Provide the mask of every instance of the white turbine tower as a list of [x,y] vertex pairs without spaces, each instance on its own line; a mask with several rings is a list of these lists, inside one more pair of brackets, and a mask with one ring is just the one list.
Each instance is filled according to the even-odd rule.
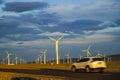
[[37,63],[41,62],[40,61],[39,55],[38,57],[37,55],[36,62]]
[[44,64],[46,64],[46,55],[47,49],[46,49],[43,51],[40,52],[43,53],[44,57]]
[[90,51],[90,47],[89,45],[88,49],[84,50],[81,51],[86,52],[87,57],[90,57],[91,55]]
[[37,56],[36,62],[42,64],[42,57],[43,53],[42,55],[40,51],[40,55]]
[[22,58],[20,56],[19,60],[20,58],[19,62],[20,60],[20,64],[22,64]]
[[42,63],[42,55],[39,55],[39,61],[41,65]]
[[70,59],[72,59],[69,53],[65,56],[67,56],[67,64],[70,64],[72,60]]
[[5,64],[5,59],[3,57],[2,62],[2,64]]
[[106,61],[106,55],[104,53],[104,61]]
[[55,42],[56,46],[56,64],[59,64],[59,57],[58,48],[58,44],[60,40],[65,36],[63,35],[57,39],[55,39],[51,37],[49,37],[49,39]]
[[18,56],[15,56],[15,63],[18,64]]
[[8,51],[6,52],[7,54],[8,65],[10,65],[10,55],[11,55]]

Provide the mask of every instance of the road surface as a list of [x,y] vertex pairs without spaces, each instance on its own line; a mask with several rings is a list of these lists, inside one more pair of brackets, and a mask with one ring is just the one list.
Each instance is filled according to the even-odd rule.
[[24,69],[20,70],[22,69],[0,69],[0,72],[6,72],[21,73],[29,74],[40,75],[53,76],[64,77],[68,79],[69,80],[120,80],[120,72],[111,72],[97,73],[94,72],[90,73],[78,72],[74,73],[70,71],[63,70],[59,70],[47,69],[42,69],[36,70],[26,69],[22,70]]

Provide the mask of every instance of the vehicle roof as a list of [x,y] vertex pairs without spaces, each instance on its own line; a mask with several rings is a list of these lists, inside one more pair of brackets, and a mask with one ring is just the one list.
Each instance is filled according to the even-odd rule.
[[100,58],[98,57],[93,56],[91,57],[83,57],[80,59],[89,58]]

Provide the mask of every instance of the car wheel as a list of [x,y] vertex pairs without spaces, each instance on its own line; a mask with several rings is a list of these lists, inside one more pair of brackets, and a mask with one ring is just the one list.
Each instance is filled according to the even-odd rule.
[[88,65],[85,69],[85,72],[91,72],[91,70]]
[[72,72],[76,72],[77,71],[75,66],[72,67]]

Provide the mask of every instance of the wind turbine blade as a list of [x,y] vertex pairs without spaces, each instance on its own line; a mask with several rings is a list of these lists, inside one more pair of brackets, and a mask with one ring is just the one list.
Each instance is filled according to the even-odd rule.
[[89,56],[91,56],[91,53],[88,51]]
[[53,41],[57,41],[55,39],[49,36],[49,39]]
[[57,39],[58,41],[62,39],[64,36],[63,34],[61,37]]
[[82,50],[82,52],[86,52],[88,50]]
[[89,50],[82,50],[82,52],[87,52]]
[[87,50],[90,50],[91,47],[90,44]]

